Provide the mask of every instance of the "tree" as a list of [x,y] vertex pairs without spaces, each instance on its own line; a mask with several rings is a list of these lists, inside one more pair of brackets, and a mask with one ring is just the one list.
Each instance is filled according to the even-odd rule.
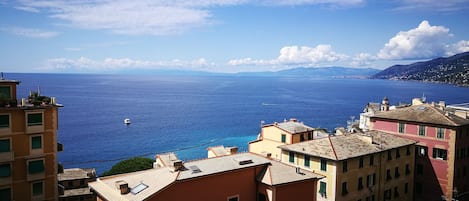
[[135,157],[133,158],[124,160],[117,163],[109,170],[103,173],[101,176],[107,176],[119,174],[132,172],[144,170],[153,168],[153,164],[155,160],[149,158],[139,157]]

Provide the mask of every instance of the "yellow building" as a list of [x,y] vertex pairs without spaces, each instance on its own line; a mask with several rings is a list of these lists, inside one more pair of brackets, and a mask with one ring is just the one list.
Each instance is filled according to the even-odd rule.
[[277,146],[296,143],[314,139],[321,137],[327,136],[327,133],[323,132],[323,130],[317,130],[302,123],[297,121],[296,119],[290,119],[289,121],[285,120],[284,122],[278,123],[276,122],[272,124],[262,125],[261,132],[258,137],[255,141],[249,142],[249,152],[256,153],[273,159],[280,160],[281,155],[281,151]]
[[350,134],[333,136],[289,145],[283,145],[279,147],[282,151],[282,155],[281,162],[291,164],[304,169],[326,176],[318,182],[317,200],[359,200],[363,201],[394,200],[412,200],[413,196],[413,189],[414,147],[415,141],[402,138],[382,132],[372,131],[365,134]]
[[61,144],[57,144],[58,112],[59,105],[55,103],[55,98],[51,98],[42,96],[38,93],[32,93],[27,101],[25,98],[18,102],[16,96],[16,86],[21,82],[14,80],[7,80],[0,78],[0,200],[58,200],[58,195],[57,172],[58,174],[57,154],[62,148]]

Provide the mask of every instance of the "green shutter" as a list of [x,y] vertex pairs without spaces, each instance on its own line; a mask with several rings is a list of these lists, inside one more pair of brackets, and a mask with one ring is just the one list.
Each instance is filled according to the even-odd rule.
[[327,160],[323,159],[321,159],[321,170],[323,171],[327,171]]
[[28,126],[42,125],[43,124],[42,121],[42,113],[34,113],[32,114],[28,114]]
[[293,162],[292,163],[294,162],[295,153],[293,152],[289,152],[289,162]]
[[0,128],[8,128],[10,127],[9,122],[10,124],[9,120],[10,122],[9,117],[9,115],[0,115]]
[[4,139],[0,140],[0,152],[10,152],[10,140],[8,139]]
[[10,177],[11,175],[11,171],[10,164],[1,164],[0,167],[0,178],[3,177]]
[[36,161],[30,161],[29,164],[28,170],[29,174],[32,174],[44,172],[44,161],[42,160],[38,160]]
[[320,184],[320,186],[319,193],[323,194],[326,193],[326,186],[327,184],[326,183],[321,181]]
[[35,196],[42,195],[43,193],[43,183],[41,182],[36,182],[38,183],[33,183],[32,188],[33,186],[33,196]]
[[6,201],[10,201],[12,200],[11,197],[11,188],[6,188],[4,189],[0,189],[0,197],[1,199]]
[[0,86],[0,98],[7,99],[7,100],[11,99],[11,87],[9,86]]
[[35,136],[31,138],[31,148],[34,149],[38,149],[42,148],[42,137],[40,136]]
[[310,157],[308,155],[304,155],[304,166],[306,167],[310,167]]
[[284,143],[286,142],[286,136],[287,135],[283,134],[281,136],[281,142]]

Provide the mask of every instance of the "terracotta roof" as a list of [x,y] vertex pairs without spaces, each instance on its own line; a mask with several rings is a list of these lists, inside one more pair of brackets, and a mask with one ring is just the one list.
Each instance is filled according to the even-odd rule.
[[383,132],[377,131],[370,131],[363,134],[352,134],[332,136],[325,138],[287,145],[278,146],[283,150],[291,151],[317,157],[333,160],[342,160],[380,152],[395,148],[411,145],[417,143],[414,141]]
[[432,124],[452,126],[459,126],[469,124],[469,120],[462,118],[450,113],[448,114],[444,111],[430,104],[424,104],[420,105],[417,105],[395,109],[395,110],[386,111],[378,112],[370,118],[379,118],[406,121]]

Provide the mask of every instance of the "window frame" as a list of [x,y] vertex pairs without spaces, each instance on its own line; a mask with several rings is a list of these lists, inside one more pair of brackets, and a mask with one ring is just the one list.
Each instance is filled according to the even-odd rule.
[[[27,164],[28,171],[27,171],[29,175],[45,173],[45,160],[43,158],[39,159],[29,160]],[[37,161],[42,161],[42,170],[40,171],[35,170],[31,168],[32,163],[39,162]]]
[[432,150],[432,158],[439,160],[447,160],[447,155],[448,151],[446,149],[442,149],[434,147]]
[[326,159],[322,159],[321,157],[320,162],[320,170],[322,171],[326,171],[327,173],[327,160]]
[[310,156],[305,154],[304,155],[304,166],[306,167],[310,167]]
[[421,136],[426,136],[426,126],[422,125],[418,125],[418,135]]
[[8,175],[3,176],[1,175],[0,174],[0,179],[3,178],[10,178],[12,175],[12,168],[11,163],[0,163],[0,167],[4,166],[8,166]]
[[445,128],[437,127],[436,130],[437,128],[436,137],[438,139],[445,139]]
[[405,133],[405,126],[406,124],[402,122],[399,122],[398,125],[398,133],[403,134]]
[[[44,185],[44,181],[38,181],[36,182],[32,182],[31,185],[31,195],[34,199],[36,197],[40,197],[44,196],[45,190]],[[37,184],[40,184],[40,189],[41,187],[40,191],[41,190],[39,194],[38,192],[35,188],[35,185],[39,185]],[[39,186],[36,186],[36,187],[37,188]],[[36,192],[34,191],[36,190]]]
[[[42,112],[30,112],[32,113],[27,113],[27,118],[26,120],[27,126],[40,126],[44,125],[44,113]],[[33,116],[36,116],[34,115],[38,115],[42,116],[40,118],[40,122],[32,121],[34,119],[29,119]]]
[[12,143],[11,138],[0,138],[0,141],[8,141],[8,151],[2,151],[2,149],[0,149],[0,153],[8,153],[12,151]]
[[231,201],[232,199],[236,199],[236,201],[239,201],[239,194],[235,195],[227,197],[227,201]]
[[281,141],[282,143],[286,143],[286,134],[281,134]]
[[290,150],[289,155],[289,161],[290,163],[294,163],[295,161],[295,152],[291,152]]
[[2,119],[1,115],[2,116],[7,116],[7,118],[6,118],[8,122],[7,123],[9,124],[2,124],[2,123],[0,120],[0,129],[7,129],[11,127],[11,118],[9,113],[2,113],[4,114],[0,114],[0,119],[1,121]]
[[318,193],[320,193],[321,197],[326,198],[327,196],[327,183],[323,181],[320,181],[320,183]]
[[[30,149],[33,150],[42,150],[44,146],[43,145],[43,136],[41,135],[31,135],[30,140]],[[35,143],[34,144],[34,139],[40,138],[39,139],[39,144]]]

